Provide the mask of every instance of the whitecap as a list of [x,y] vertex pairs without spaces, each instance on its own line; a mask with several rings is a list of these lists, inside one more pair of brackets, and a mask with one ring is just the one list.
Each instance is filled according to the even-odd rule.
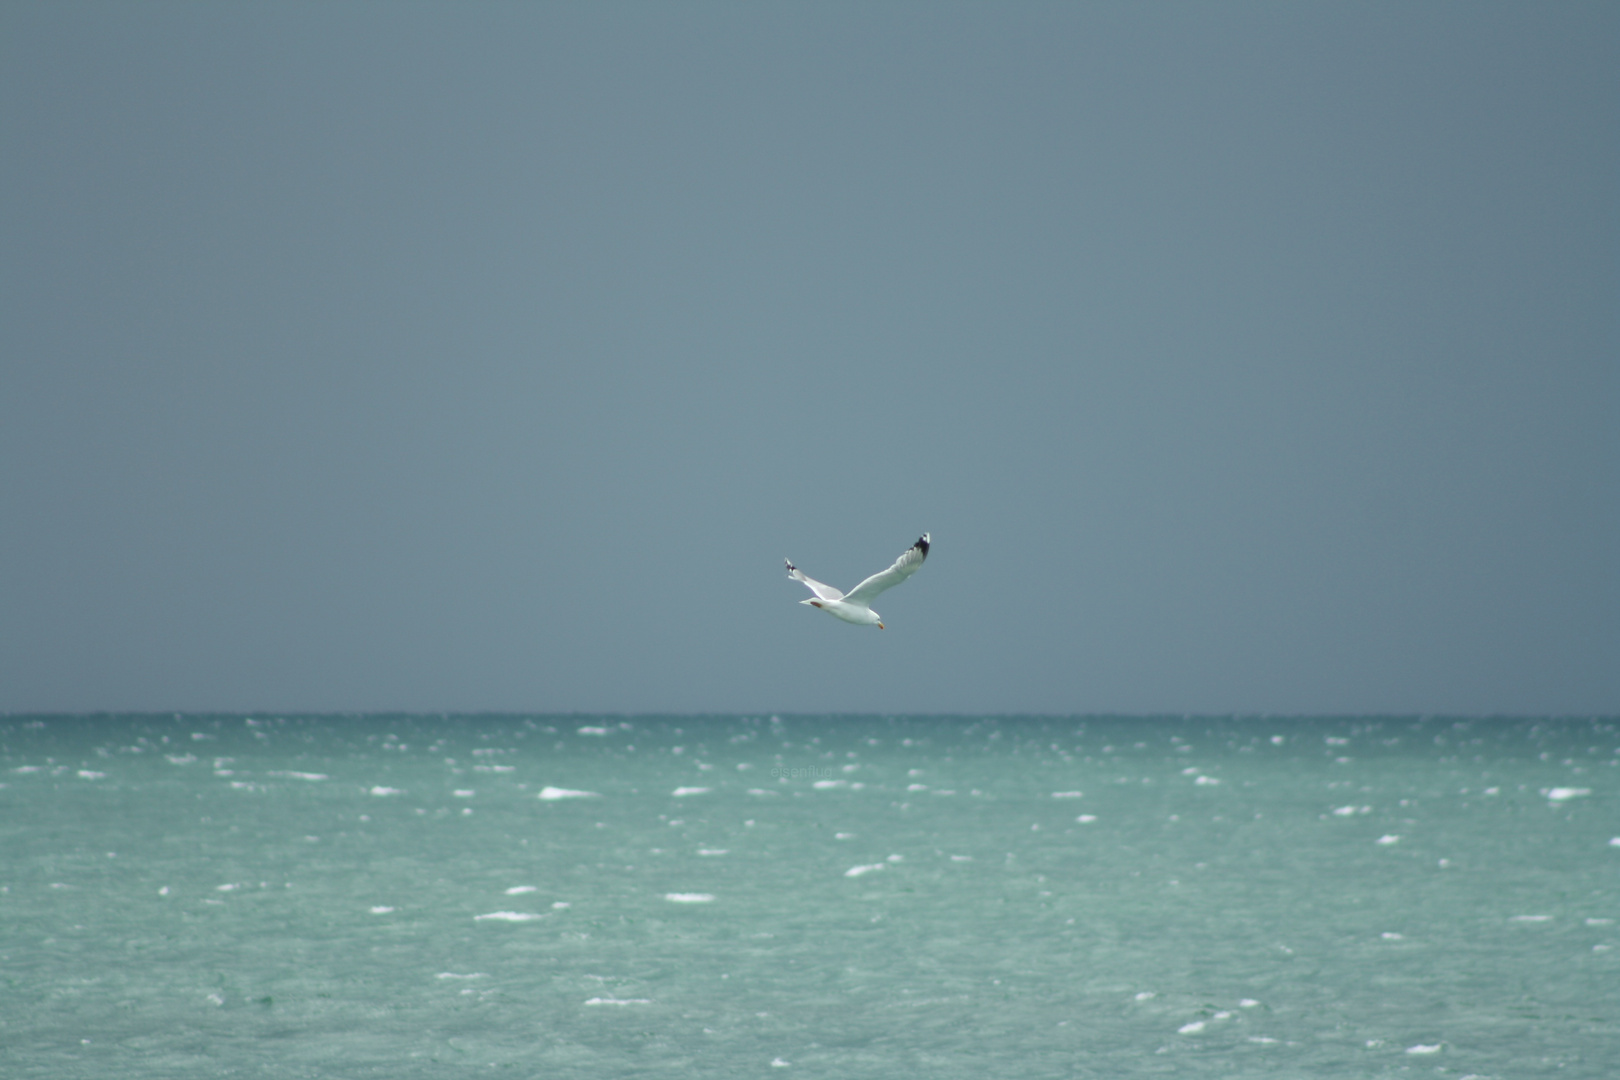
[[379,785],[371,788],[369,793],[374,796],[388,796],[402,794],[402,790]]
[[1510,917],[1508,921],[1512,922],[1533,923],[1539,923],[1551,921],[1553,917],[1549,915],[1519,915]]
[[538,795],[541,800],[549,801],[572,798],[580,798],[601,797],[598,793],[588,791],[565,789],[546,785]]
[[868,873],[885,869],[885,863],[878,863],[876,864],[861,865],[853,867],[845,872],[844,876],[848,878],[853,878],[862,876]]
[[502,911],[474,916],[475,921],[492,921],[521,922],[534,921],[545,917],[539,914],[508,911]]
[[1088,824],[1097,821],[1097,815],[1083,814],[1076,818],[1076,822]]
[[1206,1025],[1205,1021],[1200,1020],[1187,1023],[1178,1029],[1178,1034],[1196,1034],[1205,1030]]
[[1389,932],[1385,931],[1380,935],[1383,940],[1395,941],[1404,940],[1404,935],[1398,932]]
[[195,755],[190,754],[180,755],[172,755],[166,755],[167,760],[171,763],[177,765],[185,765],[193,763],[198,760]]
[[571,903],[563,901],[552,902],[551,908],[555,910],[566,910],[571,907]]
[[1078,798],[1083,797],[1083,792],[1079,791],[1067,791],[1065,792],[1053,792],[1051,797],[1060,799],[1071,798]]
[[1257,1007],[1262,1003],[1255,999],[1244,998],[1239,1003],[1240,1008],[1245,1008],[1245,1009]]
[[705,903],[712,902],[715,898],[712,894],[700,893],[667,893],[664,897],[667,901],[679,903]]
[[1156,992],[1152,991],[1141,991],[1135,995],[1134,1000],[1139,1001],[1143,1001],[1150,1000],[1156,997]]
[[1557,802],[1565,801],[1574,798],[1591,796],[1591,790],[1586,788],[1558,787],[1545,792],[1546,796],[1550,801]]
[[625,1006],[635,1004],[651,1004],[650,999],[626,999],[595,997],[583,1003],[588,1006],[597,1006],[608,1005]]
[[906,790],[909,792],[922,791],[927,790],[927,785],[919,783],[909,784]]
[[774,1057],[771,1063],[771,1067],[781,1068],[790,1067],[791,1063],[780,1057]]
[[1217,785],[1222,782],[1218,779],[1207,776],[1201,775],[1195,779],[1195,785],[1208,786]]
[[813,788],[822,790],[849,787],[849,781],[838,779],[826,779],[814,781]]
[[1248,1039],[1249,1042],[1262,1045],[1274,1045],[1279,1041],[1275,1038],[1262,1036],[1253,1036]]
[[77,771],[78,777],[89,780],[97,780],[105,778],[106,773],[85,769]]
[[835,833],[835,839],[844,840],[854,838],[855,834],[846,832]]
[[699,849],[697,854],[701,856],[722,856],[728,854],[728,849]]
[[486,973],[476,973],[462,974],[446,972],[436,974],[435,978],[442,980],[450,979],[461,980],[468,980],[488,977]]
[[471,798],[476,795],[476,791],[471,789],[458,789],[453,791],[453,797],[460,798]]
[[955,862],[960,862],[973,861],[973,857],[965,855],[951,855],[950,859]]
[[1399,842],[1401,837],[1395,834],[1387,834],[1381,837],[1375,842],[1379,845],[1387,846],[1395,844]]
[[538,891],[536,886],[528,885],[520,885],[507,888],[504,895],[521,895],[531,893]]
[[1412,1055],[1426,1055],[1435,1054],[1442,1051],[1444,1044],[1441,1043],[1429,1045],[1419,1044],[1406,1048],[1405,1053]]
[[326,774],[292,771],[271,771],[267,775],[274,777],[295,779],[313,782],[330,779]]
[[397,909],[391,906],[378,905],[370,907],[370,913],[376,915],[392,913]]
[[1348,805],[1336,808],[1332,812],[1333,816],[1347,817],[1356,814],[1356,807],[1352,805]]
[[707,787],[677,787],[672,794],[675,797],[683,797],[708,793],[712,790]]
[[581,735],[594,736],[604,736],[608,734],[608,729],[604,727],[585,726],[577,729],[577,733]]
[[1612,925],[1614,920],[1610,918],[1590,917],[1585,920],[1585,925],[1592,926],[1601,926]]
[[1614,847],[1620,847],[1620,837],[1615,837],[1610,839],[1607,845]]

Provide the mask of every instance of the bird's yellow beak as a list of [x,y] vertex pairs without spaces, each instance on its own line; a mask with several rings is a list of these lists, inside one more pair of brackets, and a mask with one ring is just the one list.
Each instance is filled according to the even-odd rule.
[[880,622],[877,624],[880,630],[885,629],[884,624]]

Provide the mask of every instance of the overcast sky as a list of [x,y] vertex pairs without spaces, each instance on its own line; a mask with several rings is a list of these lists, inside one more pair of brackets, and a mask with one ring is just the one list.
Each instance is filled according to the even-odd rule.
[[[0,22],[0,709],[1616,713],[1620,698],[1620,5],[1596,4],[118,4],[8,3]],[[782,557],[844,589],[890,562],[925,529],[935,541],[925,568],[878,603],[888,629],[854,628],[803,606]]]

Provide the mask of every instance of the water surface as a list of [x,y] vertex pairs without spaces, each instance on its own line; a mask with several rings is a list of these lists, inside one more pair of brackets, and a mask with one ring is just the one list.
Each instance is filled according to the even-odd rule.
[[1614,720],[1163,718],[222,716],[0,717],[0,1075],[22,1077],[810,1076],[843,1077],[1404,1076],[1611,1077],[1620,1069],[1620,737]]

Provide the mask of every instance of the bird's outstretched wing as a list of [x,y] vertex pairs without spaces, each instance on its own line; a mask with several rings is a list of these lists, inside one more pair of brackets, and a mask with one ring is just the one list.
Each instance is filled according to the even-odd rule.
[[899,557],[891,567],[864,580],[843,597],[849,603],[867,605],[880,593],[904,581],[922,565],[927,556],[930,546],[929,534],[925,533],[916,543]]
[[804,584],[820,599],[827,601],[837,601],[844,598],[844,594],[837,589],[811,578],[806,575],[789,560],[785,560],[789,577]]

